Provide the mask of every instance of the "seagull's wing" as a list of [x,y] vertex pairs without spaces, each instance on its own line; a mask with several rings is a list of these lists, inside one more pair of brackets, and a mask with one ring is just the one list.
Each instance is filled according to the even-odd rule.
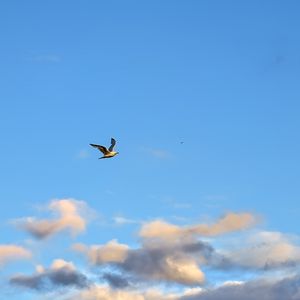
[[104,154],[104,155],[108,153],[108,151],[106,147],[100,145],[94,144],[90,144],[91,146],[96,148]]
[[111,145],[108,150],[111,151],[113,151],[113,149],[116,143],[116,140],[113,138],[111,138]]

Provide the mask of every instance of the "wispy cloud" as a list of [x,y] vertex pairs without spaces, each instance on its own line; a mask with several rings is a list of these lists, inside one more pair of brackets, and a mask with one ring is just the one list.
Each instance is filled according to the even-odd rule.
[[41,62],[50,63],[57,63],[61,62],[62,58],[62,57],[56,54],[53,54],[49,53],[47,54],[41,54],[33,56],[31,57],[32,61],[38,62],[43,63]]
[[300,262],[300,247],[293,243],[290,237],[278,232],[270,232],[262,231],[251,235],[246,241],[242,243],[242,246],[235,250],[231,249],[226,255],[232,264],[244,267],[259,269],[268,269],[298,265]]
[[270,280],[263,279],[236,284],[226,284],[222,286],[215,288],[204,290],[196,294],[189,296],[179,297],[180,300],[249,300],[255,300],[259,299],[270,300],[293,300],[300,299],[300,276],[295,276],[293,277],[289,277],[279,280]]
[[138,224],[142,222],[137,220],[136,220],[128,218],[127,218],[120,216],[115,216],[113,219],[114,223],[118,225],[134,224]]
[[65,230],[69,230],[73,235],[77,235],[79,233],[84,231],[86,227],[87,223],[87,219],[84,217],[84,213],[88,211],[88,207],[83,201],[79,201],[72,199],[63,199],[59,200],[55,200],[51,201],[47,208],[51,212],[57,217],[49,219],[38,219],[31,217],[29,217],[13,221],[19,228],[29,233],[33,236],[38,239],[43,239]]
[[179,201],[175,199],[172,197],[165,197],[167,198],[163,199],[163,202],[167,203],[170,206],[175,209],[187,209],[191,208],[191,204],[187,202],[181,201]]
[[76,158],[81,159],[85,159],[89,157],[89,152],[85,149],[81,149],[83,150],[80,150],[76,156]]
[[23,247],[16,245],[0,245],[0,267],[4,264],[10,261],[18,260],[23,259],[27,259],[31,258],[32,255],[30,251]]
[[236,231],[242,230],[250,227],[256,224],[257,218],[253,215],[249,213],[228,213],[220,219],[215,223],[211,224],[200,224],[182,227],[168,223],[162,220],[158,220],[147,223],[142,226],[140,233],[141,237],[146,238],[169,238],[173,239],[179,238],[183,236],[195,235],[204,236],[214,236],[231,232]]
[[146,153],[150,155],[155,158],[160,159],[168,159],[172,157],[172,154],[168,151],[163,149],[157,148],[142,147],[142,150]]
[[108,287],[104,285],[94,285],[87,289],[78,293],[76,293],[64,299],[67,300],[79,299],[82,300],[177,300],[179,299],[178,295],[174,294],[167,294],[157,289],[135,290],[129,289],[131,290],[123,290],[115,289]]

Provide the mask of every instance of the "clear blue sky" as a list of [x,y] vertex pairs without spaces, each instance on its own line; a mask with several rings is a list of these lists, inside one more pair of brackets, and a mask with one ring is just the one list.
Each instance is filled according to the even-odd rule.
[[[4,267],[8,278],[15,272],[31,274],[36,263],[48,265],[57,257],[83,264],[84,260],[69,251],[68,245],[78,241],[88,244],[103,244],[112,239],[131,245],[139,244],[136,235],[140,226],[133,222],[146,222],[159,218],[180,226],[215,220],[227,212],[249,212],[260,216],[261,222],[259,226],[265,230],[300,235],[299,223],[300,103],[299,79],[300,75],[300,3],[296,1],[177,1],[172,0],[158,1],[11,1],[0,4],[0,100],[1,155],[0,160],[1,244],[17,244],[25,246],[29,235],[15,228],[12,220],[35,215],[39,219],[51,216],[46,212],[40,212],[38,206],[45,206],[53,199],[72,198],[86,202],[97,214],[86,232],[66,242],[62,236],[37,244],[38,249],[50,249],[29,262],[14,262]],[[110,160],[97,160],[100,155],[89,143],[109,144],[111,136],[116,138],[119,155]],[[112,225],[116,216],[131,219],[133,223],[122,226]]]

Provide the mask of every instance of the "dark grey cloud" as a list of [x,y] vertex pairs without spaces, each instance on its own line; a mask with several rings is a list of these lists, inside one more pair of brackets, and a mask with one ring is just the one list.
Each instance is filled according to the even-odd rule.
[[143,249],[131,250],[128,254],[128,256],[124,262],[118,264],[121,268],[127,271],[132,272],[138,275],[145,277],[151,276],[157,273],[164,274],[164,262],[166,255],[171,253],[167,253],[162,249],[153,249],[141,248]]
[[54,234],[59,228],[59,227],[55,221],[41,221],[27,222],[26,224],[25,220],[23,224],[22,225],[20,221],[19,228],[20,228],[25,231],[32,235],[35,238],[41,240],[46,238]]
[[201,292],[197,294],[190,296],[181,297],[180,300],[248,300],[300,300],[300,276],[296,276],[294,277],[286,278],[276,282],[273,282],[265,280],[260,280],[249,282],[242,284],[235,284],[227,285],[214,289],[207,291]]
[[22,274],[14,276],[10,279],[10,283],[16,285],[32,289],[38,290],[42,289],[44,285],[44,281],[45,277],[43,273],[43,275],[34,275],[30,276],[26,275],[20,275]]
[[31,289],[40,290],[49,290],[53,288],[65,287],[86,288],[89,284],[88,280],[86,276],[75,270],[64,267],[57,269],[49,269],[43,272],[30,275],[16,275],[9,280],[11,284]]
[[125,278],[125,276],[123,275],[110,273],[106,273],[103,275],[103,279],[107,281],[112,288],[118,289],[127,288],[131,286],[129,279]]
[[[201,271],[198,267],[197,258],[201,256],[205,259],[213,259],[215,253],[213,247],[206,243],[199,241],[195,241],[184,244],[168,245],[170,244],[146,245],[138,249],[133,249],[129,250],[126,259],[122,262],[115,264],[122,270],[134,276],[139,280],[146,280],[150,279],[159,280],[163,280],[190,285],[197,285],[203,281]],[[176,273],[179,268],[186,274],[183,275]],[[191,270],[189,270],[189,266],[191,266]]]
[[213,247],[206,243],[193,239],[186,238],[181,241],[175,241],[156,239],[146,240],[139,249],[131,249],[125,245],[120,244],[116,241],[111,241],[104,245],[94,246],[89,247],[81,244],[77,244],[73,246],[74,250],[84,253],[89,259],[91,263],[98,266],[109,265],[117,268],[119,272],[131,277],[136,282],[160,280],[193,286],[201,284],[205,281],[205,277],[200,267],[202,263],[203,265],[210,261],[217,260],[218,255],[214,251]]

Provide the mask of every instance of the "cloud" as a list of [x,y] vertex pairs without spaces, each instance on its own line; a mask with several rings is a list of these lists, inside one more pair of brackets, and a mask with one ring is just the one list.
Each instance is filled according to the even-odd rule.
[[74,292],[66,297],[60,298],[58,299],[71,300],[75,299],[86,300],[169,300],[251,300],[256,300],[260,299],[267,300],[296,300],[300,299],[300,276],[293,276],[277,280],[268,280],[262,279],[245,282],[226,282],[219,286],[207,289],[201,288],[190,288],[178,293],[164,291],[164,292],[158,289],[128,289],[124,290],[120,289],[115,289],[109,286],[96,284],[90,286],[79,291]]
[[187,209],[191,208],[191,204],[186,202],[180,202],[175,199],[172,197],[166,197],[166,198],[162,200],[173,208],[176,209]]
[[38,239],[43,239],[65,230],[69,230],[73,235],[77,235],[79,233],[84,231],[86,227],[87,220],[82,216],[88,209],[84,202],[71,199],[62,199],[60,200],[54,200],[48,205],[47,209],[51,212],[56,215],[56,218],[48,219],[37,219],[30,217],[23,219],[18,220],[15,222],[19,228],[29,233]]
[[89,152],[85,149],[83,149],[79,151],[76,157],[79,159],[85,159],[89,157]]
[[119,225],[132,224],[136,224],[141,222],[133,219],[126,218],[121,216],[117,216],[113,218],[113,222],[114,220],[115,224]]
[[139,233],[142,238],[174,238],[179,237],[183,235],[185,229],[183,229],[180,227],[176,225],[171,224],[161,220],[157,220],[150,222],[143,225]]
[[58,259],[53,261],[53,262],[49,269],[45,269],[41,266],[37,266],[36,273],[31,275],[27,275],[19,274],[14,276],[10,279],[10,283],[14,285],[36,290],[50,290],[54,288],[61,287],[70,287],[83,288],[88,286],[88,281],[85,275],[77,271],[75,267],[72,262],[67,262],[61,259]]
[[69,300],[73,299],[90,300],[104,300],[102,299],[109,300],[144,300],[145,298],[141,295],[139,293],[128,291],[119,290],[115,290],[105,286],[93,286],[81,292],[71,296],[72,297],[66,298]]
[[106,286],[100,285],[94,285],[89,288],[84,290],[69,297],[65,300],[81,299],[79,300],[175,300],[179,299],[178,295],[174,294],[166,294],[156,289],[149,289],[144,291],[142,290],[116,290]]
[[206,282],[206,277],[201,266],[207,266],[221,270],[228,269],[235,266],[240,266],[237,262],[232,259],[230,251],[224,253],[217,251],[210,245],[199,240],[202,236],[206,237],[210,237],[245,229],[256,223],[256,217],[248,213],[228,213],[212,224],[199,224],[187,226],[180,226],[168,223],[162,220],[156,220],[142,225],[139,234],[141,238],[141,247],[134,249],[113,240],[103,245],[98,245],[88,246],[81,244],[74,245],[73,248],[86,256],[92,265],[100,266],[109,265],[114,267],[123,274],[131,276],[140,282],[163,281],[170,282],[189,286],[202,285]]
[[[115,239],[104,244],[88,246],[80,243],[73,245],[73,250],[83,254],[91,264],[93,274],[89,273],[89,277],[76,269],[73,263],[62,260],[55,260],[48,269],[38,265],[35,273],[30,275],[18,274],[9,279],[12,285],[39,291],[58,291],[59,299],[98,299],[175,300],[234,300],[238,299],[249,300],[259,299],[270,300],[284,299],[295,300],[300,294],[298,286],[300,282],[299,277],[291,277],[276,281],[270,279],[272,274],[260,272],[277,267],[279,271],[295,270],[286,267],[295,266],[300,262],[300,248],[294,242],[293,237],[278,232],[256,231],[251,230],[247,235],[235,235],[237,242],[235,248],[226,241],[226,237],[219,237],[224,234],[243,230],[251,227],[257,222],[257,218],[249,213],[228,213],[212,223],[204,223],[182,226],[169,223],[162,220],[156,220],[146,223],[142,223],[139,233],[140,246],[134,247],[119,242]],[[37,220],[36,226],[44,223],[58,226],[59,230],[47,230],[46,237],[61,230],[66,229],[77,232],[84,229],[84,225],[78,227],[78,218],[83,220],[85,226],[85,220],[80,214],[85,205],[81,206],[80,202],[71,199],[53,200],[47,208],[59,216],[55,218]],[[230,275],[230,269],[240,268],[244,271],[260,271],[259,274],[268,274],[269,280],[263,278],[247,282],[235,281],[227,281],[222,286],[212,287],[210,280],[212,272],[226,272]],[[162,284],[166,290],[174,287],[182,293],[168,293],[146,288]],[[220,238],[221,242],[216,249],[207,242],[202,241],[202,237],[210,237],[209,242],[213,243],[215,239]],[[282,298],[273,298],[278,293]],[[96,281],[105,282],[102,286]],[[190,287],[184,291],[183,287]],[[63,287],[64,294],[60,293]]]
[[131,285],[128,279],[123,276],[123,275],[111,273],[105,273],[102,278],[108,282],[111,287],[117,289],[122,288],[126,288],[130,286],[132,286]]
[[259,299],[270,300],[293,300],[300,299],[300,276],[295,276],[293,277],[285,278],[277,281],[267,280],[263,279],[244,283],[232,284],[227,284],[213,289],[200,291],[199,293],[189,296],[185,296],[180,298],[180,300],[248,300],[255,300]]
[[219,268],[224,268],[224,265],[228,264],[225,257],[218,253],[208,244],[198,240],[198,236],[213,236],[244,229],[256,223],[253,215],[246,213],[237,214],[233,213],[229,213],[211,225],[201,224],[190,226],[178,226],[159,220],[144,224],[139,232],[142,244],[140,248],[133,249],[126,245],[113,240],[103,245],[98,245],[88,246],[81,244],[74,245],[73,249],[83,253],[87,257],[91,264],[98,266],[106,265],[110,265],[115,267],[124,274],[132,276],[139,281],[164,281],[193,286],[205,283],[205,275],[201,269],[201,265],[210,265]]
[[0,265],[2,265],[10,261],[22,259],[27,259],[31,258],[31,252],[28,250],[20,246],[14,245],[0,245]]
[[267,269],[292,266],[296,265],[300,263],[300,247],[292,243],[291,238],[279,232],[271,232],[263,231],[255,234],[248,238],[244,246],[238,249],[231,250],[224,254],[233,265],[258,269]]
[[145,247],[140,249],[130,251],[128,257],[123,263],[119,265],[123,270],[145,280],[154,280],[161,281],[161,280],[183,284],[190,285],[200,284],[204,282],[205,277],[204,274],[199,267],[196,260],[191,256],[185,254],[178,249],[162,248],[164,247],[150,248]]
[[140,236],[143,238],[176,239],[185,236],[197,235],[202,236],[215,236],[231,232],[242,230],[248,228],[252,226],[257,222],[257,218],[253,215],[249,213],[228,213],[223,217],[219,219],[216,223],[210,225],[206,224],[199,224],[191,226],[179,226],[171,224],[161,220],[152,221],[143,225],[140,231]]
[[190,228],[191,232],[197,234],[205,236],[214,236],[232,232],[246,229],[256,224],[257,218],[253,215],[249,213],[227,213],[224,217],[220,218],[216,223],[211,225],[203,224],[197,225]]
[[100,266],[109,264],[115,267],[124,274],[132,276],[138,281],[166,281],[189,285],[194,285],[203,283],[205,279],[204,274],[200,268],[199,263],[208,259],[212,255],[213,249],[208,245],[199,241],[193,241],[190,243],[187,241],[175,244],[171,243],[143,243],[142,247],[137,249],[131,249],[126,245],[120,244],[116,241],[111,241],[104,245],[92,246],[89,247],[81,244],[74,245],[72,249],[84,253],[92,265]]
[[77,244],[73,245],[73,249],[76,251],[84,253],[87,256],[91,263],[97,265],[109,263],[122,263],[127,258],[128,252],[129,247],[127,245],[118,243],[118,241],[117,240],[113,240],[104,245],[96,245],[88,247],[82,244]]

